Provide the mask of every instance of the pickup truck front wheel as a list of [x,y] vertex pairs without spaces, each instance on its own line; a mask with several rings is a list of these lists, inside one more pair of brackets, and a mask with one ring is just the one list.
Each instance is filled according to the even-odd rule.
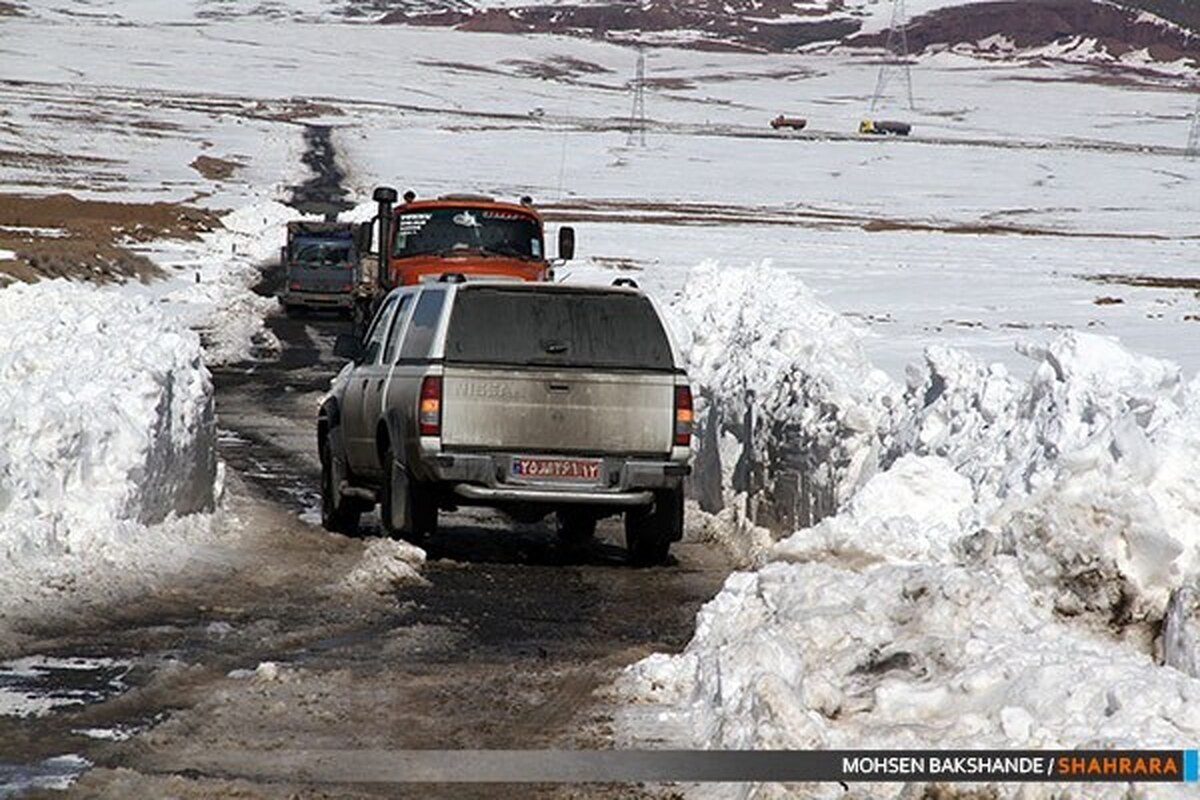
[[630,562],[636,566],[653,566],[665,563],[668,557],[670,544],[682,538],[683,524],[683,495],[681,490],[664,490],[656,492],[653,505],[646,508],[633,509],[625,513],[625,526],[626,544]]
[[321,510],[322,526],[329,531],[351,536],[357,533],[362,509],[355,500],[343,497],[339,489],[346,473],[344,462],[334,455],[327,435],[320,445],[321,479]]
[[390,446],[385,452],[384,463],[384,477],[380,513],[384,530],[394,538],[401,538],[419,545],[436,532],[438,511],[436,501],[425,486],[413,480],[405,466],[396,462]]

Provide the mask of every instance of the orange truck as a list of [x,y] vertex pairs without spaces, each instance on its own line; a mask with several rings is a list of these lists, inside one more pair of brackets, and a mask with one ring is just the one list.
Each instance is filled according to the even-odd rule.
[[553,281],[555,267],[574,258],[575,230],[568,226],[559,227],[556,259],[547,254],[544,219],[528,196],[514,203],[474,194],[454,194],[425,199],[408,190],[401,199],[392,187],[380,186],[373,193],[378,215],[361,228],[370,239],[373,225],[377,235],[375,259],[368,257],[355,316],[361,322],[369,320],[376,305],[392,288],[433,280],[467,280],[473,277],[505,277],[527,281]]
[[428,199],[418,199],[412,191],[406,193],[401,204],[393,206],[394,190],[382,187],[375,192],[380,218],[387,219],[386,245],[380,249],[388,252],[388,282],[392,287],[411,284],[450,273],[466,276],[506,276],[527,280],[551,280],[555,266],[574,258],[574,229],[566,226],[560,228],[557,259],[551,259],[546,250],[544,220],[528,196],[515,203],[499,201],[487,196],[468,194],[454,194]]

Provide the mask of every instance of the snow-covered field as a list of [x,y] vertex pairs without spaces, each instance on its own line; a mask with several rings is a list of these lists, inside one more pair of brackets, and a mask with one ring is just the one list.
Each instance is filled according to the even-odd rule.
[[[170,517],[212,502],[211,396],[196,328],[212,364],[272,345],[260,322],[271,304],[248,293],[257,265],[282,243],[284,189],[304,176],[298,160],[304,124],[329,125],[358,201],[380,182],[428,194],[467,191],[533,196],[580,231],[580,257],[568,280],[609,279],[622,268],[671,305],[707,413],[719,405],[724,428],[713,428],[727,506],[713,525],[748,562],[700,616],[695,640],[681,656],[651,656],[622,678],[625,740],[725,747],[1178,745],[1197,738],[1200,681],[1169,665],[1194,665],[1185,588],[1200,578],[1200,336],[1195,283],[1200,163],[1181,158],[1195,96],[1175,77],[1118,79],[1098,68],[932,54],[913,68],[920,110],[885,109],[917,125],[912,141],[858,139],[878,66],[865,54],[739,55],[660,49],[648,53],[650,133],[644,149],[625,140],[633,50],[575,39],[454,33],[329,21],[316,1],[302,6],[307,23],[246,17],[214,22],[153,3],[97,6],[89,17],[69,3],[30,3],[30,17],[6,19],[0,150],[30,154],[7,165],[0,190],[191,202],[228,210],[224,229],[197,242],[162,242],[143,249],[167,269],[168,281],[100,290],[54,285],[0,290],[0,327],[22,319],[0,338],[0,441],[0,554],[18,597],[43,562],[60,580],[81,581],[97,551],[132,563],[212,519]],[[799,529],[779,542],[745,517],[765,513],[750,454]],[[206,469],[207,484],[156,468],[166,447]],[[809,117],[809,133],[773,136],[765,122],[780,111]],[[236,165],[228,178],[207,177],[188,165],[204,154]],[[1182,632],[1168,648],[1156,634],[1173,595]],[[403,554],[379,553],[385,564],[351,580],[386,580]],[[744,432],[748,388],[760,427]]]
[[[769,258],[870,331],[864,344],[873,360],[897,379],[928,341],[952,343],[1015,368],[1024,364],[1012,345],[1071,327],[1117,336],[1135,349],[1195,368],[1200,363],[1193,294],[1168,284],[1191,275],[1200,162],[1181,158],[1195,97],[1181,79],[1114,75],[1102,68],[1030,62],[1016,64],[945,52],[924,58],[913,70],[919,110],[911,113],[892,98],[878,114],[912,119],[917,134],[910,142],[861,139],[853,133],[868,107],[877,67],[873,56],[851,53],[757,56],[660,49],[648,53],[649,77],[667,83],[650,89],[648,147],[629,147],[620,129],[629,111],[630,49],[575,39],[477,34],[360,24],[264,22],[253,17],[190,25],[142,22],[135,6],[124,21],[38,14],[36,3],[28,19],[9,19],[0,149],[33,152],[40,158],[13,164],[4,183],[11,189],[144,199],[187,199],[224,209],[278,197],[297,174],[303,124],[329,124],[360,201],[381,181],[411,187],[423,195],[470,189],[512,197],[526,192],[580,223],[580,272],[611,270],[612,259],[630,259],[647,285],[674,293],[692,266],[709,258],[737,267]],[[772,135],[765,122],[780,111],[808,117],[810,130],[798,136]],[[201,154],[237,164],[228,179],[206,179],[189,165]],[[1165,278],[1168,288],[1131,284]],[[71,59],[44,58],[45,52],[70,52]]]

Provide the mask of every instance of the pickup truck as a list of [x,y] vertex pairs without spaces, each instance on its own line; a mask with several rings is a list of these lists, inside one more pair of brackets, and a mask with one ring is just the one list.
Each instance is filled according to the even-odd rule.
[[601,517],[623,513],[629,561],[642,566],[663,563],[683,530],[683,481],[689,472],[693,395],[658,309],[649,298],[630,285],[593,287],[496,279],[469,281],[455,273],[435,282],[403,286],[387,294],[364,337],[339,336],[334,353],[349,360],[320,402],[317,429],[321,465],[322,521],[327,529],[349,534],[356,531],[360,515],[379,504],[382,524],[389,534],[420,542],[436,531],[439,511],[466,506],[489,506],[527,523],[555,513],[559,535],[572,542],[587,541]]

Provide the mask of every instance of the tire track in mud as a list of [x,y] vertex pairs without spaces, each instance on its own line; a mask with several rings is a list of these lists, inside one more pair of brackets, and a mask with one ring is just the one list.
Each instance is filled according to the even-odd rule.
[[354,203],[349,200],[349,191],[344,185],[346,175],[338,163],[332,127],[320,125],[306,125],[304,131],[305,151],[301,160],[312,171],[312,176],[302,184],[293,188],[288,204],[307,215],[334,215],[354,207]]

